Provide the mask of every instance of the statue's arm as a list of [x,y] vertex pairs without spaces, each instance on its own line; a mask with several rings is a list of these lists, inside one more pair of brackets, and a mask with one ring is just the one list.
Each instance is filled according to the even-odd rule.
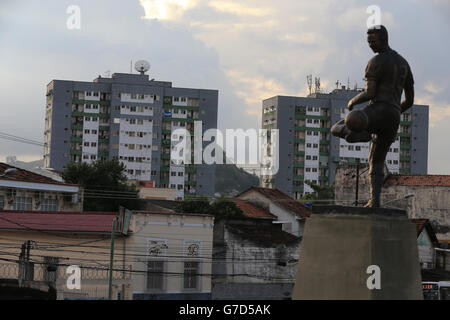
[[348,109],[351,111],[353,108],[353,106],[362,103],[369,101],[375,97],[376,91],[376,81],[369,78],[366,82],[366,87],[364,91],[360,93],[348,102]]
[[401,111],[402,113],[407,110],[413,105],[414,101],[414,87],[412,81],[408,82],[404,89],[405,93],[405,98],[403,102],[401,104]]

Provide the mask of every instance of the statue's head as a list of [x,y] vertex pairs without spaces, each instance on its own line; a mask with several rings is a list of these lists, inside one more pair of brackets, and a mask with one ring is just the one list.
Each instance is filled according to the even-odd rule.
[[367,30],[367,40],[370,48],[375,52],[380,52],[385,51],[388,46],[388,33],[386,28],[382,25],[377,25],[372,27]]

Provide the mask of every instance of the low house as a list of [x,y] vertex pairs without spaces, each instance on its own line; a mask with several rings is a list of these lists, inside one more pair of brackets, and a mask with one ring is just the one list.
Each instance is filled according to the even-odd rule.
[[[117,218],[119,222],[115,230],[114,257],[114,268],[112,285],[113,299],[131,299],[131,280],[132,274],[130,256],[132,256],[126,244],[127,237],[123,227],[127,225],[125,215],[112,212],[69,212],[29,211],[0,211],[0,243],[2,247],[0,259],[0,282],[12,286],[36,289],[46,292],[50,290],[55,290],[57,299],[107,299],[109,292],[109,268],[113,220]],[[73,277],[79,275],[79,282]]]
[[270,213],[276,217],[276,221],[272,222],[282,224],[282,230],[290,233],[295,236],[300,237],[302,236],[305,222],[307,217],[309,217],[311,213],[311,209],[278,189],[273,189],[258,187],[251,187],[236,196],[236,199],[249,201],[258,204],[258,205],[266,208]]
[[133,267],[132,298],[138,300],[190,300],[199,299],[206,300],[211,298],[212,248],[214,219],[213,215],[201,214],[179,213],[165,209],[160,211],[133,211],[130,227],[130,237],[126,247],[133,252]]
[[67,184],[33,172],[18,168],[2,163],[0,163],[0,210],[16,210],[39,211],[82,211],[83,203],[82,191],[77,185]]
[[439,243],[433,228],[428,219],[411,219],[416,225],[418,248],[419,260],[421,267],[422,277],[422,281],[450,281],[450,249],[442,248],[442,244]]
[[213,282],[212,299],[217,300],[225,299],[256,300],[260,299],[271,300],[289,299],[294,285],[300,248],[300,238],[282,230],[282,225],[273,223],[278,219],[267,208],[245,200],[232,199],[243,212],[243,218],[220,218],[215,221],[214,228],[213,267]]

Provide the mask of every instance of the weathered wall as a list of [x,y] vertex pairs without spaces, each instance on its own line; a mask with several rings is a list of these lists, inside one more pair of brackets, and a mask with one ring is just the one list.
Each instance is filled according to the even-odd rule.
[[213,282],[212,299],[285,299],[290,297],[297,269],[301,240],[285,244],[265,244],[245,238],[231,231],[224,221],[217,221],[215,225],[214,235],[215,239],[214,243]]
[[[429,219],[434,229],[439,240],[450,239],[450,187],[444,186],[413,186],[389,185],[385,183],[382,190],[382,203],[386,202],[390,200],[402,198],[407,194],[414,193],[414,197],[407,199],[395,201],[387,205],[388,206],[407,210],[409,218],[418,218]],[[346,205],[350,205],[355,198],[355,184],[356,180],[354,176],[356,171],[356,166],[351,166],[347,167],[342,167],[338,168],[336,175],[335,194],[336,204]],[[359,183],[359,200],[368,200],[369,188],[368,177],[366,168],[362,168]]]

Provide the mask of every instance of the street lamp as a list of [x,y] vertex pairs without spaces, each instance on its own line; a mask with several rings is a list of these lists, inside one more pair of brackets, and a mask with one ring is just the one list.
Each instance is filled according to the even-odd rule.
[[395,201],[407,199],[415,196],[415,194],[411,193],[410,194],[406,194],[406,195],[400,198],[395,199],[388,201],[382,205],[386,205],[387,204]]
[[13,173],[17,171],[17,168],[8,168],[10,169],[5,170],[3,174],[1,175],[0,176],[1,177],[3,177],[9,174]]

